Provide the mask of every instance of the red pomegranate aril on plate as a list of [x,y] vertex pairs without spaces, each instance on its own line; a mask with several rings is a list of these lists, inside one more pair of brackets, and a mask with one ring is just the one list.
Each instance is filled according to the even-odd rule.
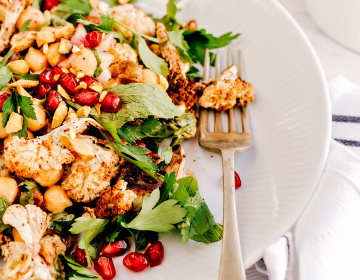
[[154,153],[150,148],[150,153],[149,153],[146,155],[152,158],[154,154]]
[[241,186],[241,181],[240,177],[236,171],[234,172],[235,180],[235,189],[239,189]]
[[192,88],[196,87],[195,86],[196,81],[195,78],[190,78],[189,81],[189,86]]
[[59,80],[60,85],[67,91],[73,94],[74,94],[78,91],[75,88],[80,84],[76,81],[76,77],[73,73],[62,74]]
[[74,260],[78,263],[84,267],[88,267],[86,256],[86,254],[85,249],[80,249],[79,246],[76,246],[74,254]]
[[48,94],[48,96],[46,102],[46,107],[45,105],[46,110],[50,111],[51,112],[55,112],[55,111],[58,107],[61,101],[63,101],[63,99],[55,90],[51,89]]
[[[147,147],[146,143],[142,140],[138,140],[140,139],[136,140],[136,145],[140,147],[147,148]],[[147,156],[152,157],[153,157],[154,152],[153,151],[149,149],[150,151],[151,152],[147,154]]]
[[93,78],[87,75],[85,76],[80,80],[86,83],[87,85],[88,88],[92,83],[96,82],[96,79]]
[[44,99],[46,94],[51,90],[51,85],[46,83],[39,83],[39,84],[34,91],[33,97],[37,98],[38,99]]
[[64,73],[61,69],[60,67],[56,66],[52,68],[55,74],[59,74],[62,75]]
[[103,256],[105,255],[101,255],[97,257],[96,257],[94,261],[94,268],[97,273],[105,280],[109,280],[113,279],[116,275],[116,272],[113,261],[111,257]]
[[104,244],[104,245],[102,248],[102,254],[109,257],[121,256],[121,255],[125,254],[126,251],[129,245],[128,246],[128,241],[125,239],[116,239],[115,241],[109,244],[109,243]]
[[2,110],[4,102],[10,97],[10,94],[8,93],[4,93],[0,95],[0,112],[3,112],[3,108]]
[[147,256],[141,253],[136,252],[132,252],[130,253],[124,257],[123,261],[123,265],[129,269],[135,272],[139,272],[144,270],[150,267],[150,261]]
[[122,105],[122,101],[119,95],[114,92],[110,91],[109,91],[104,98],[101,103],[101,108],[103,111],[113,113],[118,112]]
[[75,102],[80,105],[85,106],[91,106],[96,104],[97,102],[98,104],[99,97],[99,93],[95,91],[86,89],[80,89],[74,96]]
[[92,48],[96,48],[97,47],[101,44],[102,38],[102,33],[99,31],[93,31],[89,33],[85,36],[85,39],[90,47]]
[[49,84],[56,82],[54,78],[55,74],[56,74],[54,70],[51,68],[46,68],[40,73],[39,78],[40,82],[47,83],[51,83]]
[[161,242],[160,241],[156,241],[148,247],[145,252],[145,254],[148,258],[150,261],[150,265],[151,267],[159,265],[162,263],[164,256],[164,249]]
[[60,1],[58,0],[45,0],[43,5],[42,8],[44,10],[50,10],[54,7],[60,4]]

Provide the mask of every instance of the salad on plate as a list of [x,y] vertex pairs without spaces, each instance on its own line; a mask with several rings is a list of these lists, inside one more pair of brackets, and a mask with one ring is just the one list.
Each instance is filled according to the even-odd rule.
[[[243,106],[252,102],[254,95],[252,85],[238,78],[236,66],[228,67],[218,78],[200,83],[198,66],[204,63],[205,50],[224,47],[240,35],[227,33],[217,38],[203,29],[198,30],[196,20],[185,23],[178,19],[176,0],[170,0],[167,6],[167,15],[157,20],[126,0],[0,0],[0,103],[0,245],[5,264],[0,271],[0,278],[4,280],[29,279],[114,279],[117,269],[128,269],[137,272],[162,264],[164,256],[164,248],[157,233],[177,232],[185,244],[190,240],[206,243],[216,242],[222,239],[223,226],[216,222],[200,193],[194,172],[185,169],[185,152],[180,143],[196,135],[195,105],[225,111],[235,105]],[[114,267],[113,258],[123,256],[124,268]],[[172,139],[170,144],[159,151],[159,145],[166,139]],[[130,243],[135,244],[135,252],[129,252]],[[213,65],[216,56],[212,52],[211,59]],[[240,178],[235,174],[237,180],[239,188]]]

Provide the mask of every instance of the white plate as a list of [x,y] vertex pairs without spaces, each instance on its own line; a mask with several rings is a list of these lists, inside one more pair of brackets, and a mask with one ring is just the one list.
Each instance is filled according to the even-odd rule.
[[[233,49],[241,49],[244,55],[247,80],[254,85],[256,98],[254,102],[249,106],[254,143],[252,151],[235,157],[235,166],[242,180],[242,186],[236,193],[238,219],[244,263],[247,268],[261,258],[265,248],[282,235],[293,225],[308,201],[314,189],[325,162],[329,146],[331,117],[328,93],[322,70],[310,44],[298,25],[277,1],[249,0],[240,0],[234,1],[184,0],[179,3],[182,10],[178,17],[186,21],[196,18],[198,26],[218,35],[231,31],[242,34],[232,45]],[[122,258],[115,259],[118,275],[116,279],[217,279],[220,259],[221,242],[209,245],[193,242],[182,244],[180,235],[173,233],[159,236],[165,247],[165,258],[163,264],[140,273],[133,273],[122,266]],[[195,138],[183,144],[187,155],[186,167],[194,171],[198,179],[200,191],[209,206],[217,221],[222,221],[222,174],[220,157],[200,149]],[[151,13],[161,11],[165,14],[166,0],[140,1],[141,6]]]

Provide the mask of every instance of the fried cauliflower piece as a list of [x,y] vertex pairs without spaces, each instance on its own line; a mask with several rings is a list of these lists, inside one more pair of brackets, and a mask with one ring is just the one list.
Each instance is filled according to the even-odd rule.
[[95,209],[93,208],[88,207],[84,207],[84,212],[82,216],[82,217],[91,218],[95,218],[93,219],[97,218],[95,213]]
[[[124,5],[116,6],[110,9],[109,10],[109,14],[116,20],[133,29],[139,33],[149,36],[153,37],[155,34],[155,23],[153,19],[147,16],[147,14],[139,8],[135,7],[129,3]],[[124,28],[121,28],[122,32],[129,38],[132,38],[132,33]]]
[[0,30],[0,53],[4,51],[5,49],[9,47],[10,39],[15,30],[16,23],[20,15],[28,5],[32,4],[32,0],[1,0],[0,4],[2,15],[1,17],[5,20],[2,22]]
[[205,81],[204,83],[197,83],[195,89],[198,95],[202,95],[201,96],[198,101],[199,105],[205,108],[213,108],[219,111],[223,111],[232,108],[235,104],[242,107],[250,103],[254,100],[254,90],[252,85],[244,81],[238,77],[238,71],[236,66],[232,65],[227,68],[223,71],[221,75],[214,80]]
[[61,185],[64,190],[66,190],[69,197],[78,202],[89,202],[102,195],[107,190],[110,188],[110,180],[116,176],[119,168],[119,157],[112,148],[108,145],[106,141],[103,141],[91,136],[79,135],[77,138],[93,147],[95,158],[89,161],[85,162],[77,158],[72,164],[70,170],[67,170],[64,180]]
[[97,202],[95,209],[95,213],[98,218],[109,218],[115,216],[120,216],[124,214],[132,208],[132,204],[134,200],[137,196],[132,190],[127,190],[127,182],[121,179],[119,179],[112,189],[107,190]]
[[135,50],[129,45],[125,43],[117,43],[110,47],[110,50],[109,48],[108,53],[112,54],[114,57],[114,61],[118,62],[129,61],[133,62],[137,64],[138,62],[138,54],[136,50]]
[[25,138],[19,138],[15,135],[11,141],[7,143],[4,149],[5,164],[11,172],[15,172],[17,176],[28,178],[35,178],[40,176],[47,170],[51,169],[60,170],[63,168],[63,164],[70,164],[75,158],[73,154],[69,150],[65,149],[60,146],[55,144],[51,136],[37,138],[29,140]]
[[63,148],[63,144],[60,138],[65,133],[69,133],[70,128],[73,128],[77,135],[82,133],[90,124],[101,129],[103,128],[95,121],[89,118],[82,118],[75,120],[69,120],[63,123],[64,124],[45,135],[29,140],[15,136],[12,139],[9,143],[7,143],[4,149],[5,165],[11,172],[15,172],[17,176],[28,178],[35,178],[41,176],[46,170],[53,169],[60,170],[63,168],[63,164],[68,164],[75,160],[75,156],[67,149]]
[[189,69],[189,64],[184,61],[175,46],[169,40],[166,28],[163,23],[156,23],[156,36],[160,39],[167,41],[159,44],[159,51],[162,57],[169,65],[169,74],[167,78],[168,80],[169,86],[167,90],[168,95],[172,98],[174,104],[178,105],[183,104],[186,106],[186,110],[189,110],[193,107],[197,100],[197,96],[193,90],[190,86],[188,78],[186,77],[186,73]]
[[2,246],[2,252],[5,258],[5,265],[0,271],[0,276],[2,280],[32,279],[55,280],[58,273],[55,269],[54,265],[55,259],[57,255],[65,252],[66,248],[58,236],[47,236],[43,237],[51,219],[51,214],[47,214],[37,206],[28,204],[25,207],[21,205],[12,205],[6,209],[3,218],[3,222],[16,228],[24,242],[10,242]]

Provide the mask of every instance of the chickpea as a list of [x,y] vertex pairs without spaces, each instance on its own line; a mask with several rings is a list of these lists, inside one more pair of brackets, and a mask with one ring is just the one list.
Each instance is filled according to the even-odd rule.
[[33,72],[37,72],[42,70],[46,67],[48,66],[48,61],[46,56],[43,52],[32,47],[30,47],[24,59],[29,65],[31,71]]
[[54,169],[46,170],[44,170],[44,171],[40,176],[34,179],[34,180],[42,186],[44,187],[48,187],[56,184],[62,177],[64,172],[64,168],[63,168],[59,170]]
[[28,130],[35,132],[38,131],[44,127],[46,123],[46,113],[44,109],[37,105],[30,105],[34,108],[36,116],[36,120],[31,119],[26,117],[27,121],[28,119],[29,125]]
[[46,191],[44,195],[44,199],[46,206],[47,209],[53,213],[60,212],[64,211],[65,209],[73,204],[67,194],[65,190],[60,187],[62,186],[55,185],[50,187],[46,190]]
[[9,135],[10,135],[12,134],[7,133],[6,129],[2,127],[1,123],[2,119],[2,113],[0,113],[0,139],[4,139],[5,138]]
[[28,6],[20,15],[16,23],[16,28],[19,30],[26,21],[31,19],[32,20],[28,26],[30,31],[35,30],[40,27],[40,26],[46,22],[46,19],[43,13],[39,10],[30,6]]
[[[10,133],[4,140],[4,146],[9,142],[12,140],[12,136]],[[34,136],[32,132],[28,130],[28,139],[33,139],[34,137]]]
[[17,229],[15,228],[12,229],[12,234],[15,242],[24,242],[24,241],[20,235]]
[[158,83],[159,78],[157,74],[151,70],[149,69],[142,69],[142,83],[151,83],[149,82]]
[[0,177],[0,197],[5,197],[8,203],[11,204],[13,203],[20,193],[20,188],[19,188],[17,183],[14,179],[7,177]]

